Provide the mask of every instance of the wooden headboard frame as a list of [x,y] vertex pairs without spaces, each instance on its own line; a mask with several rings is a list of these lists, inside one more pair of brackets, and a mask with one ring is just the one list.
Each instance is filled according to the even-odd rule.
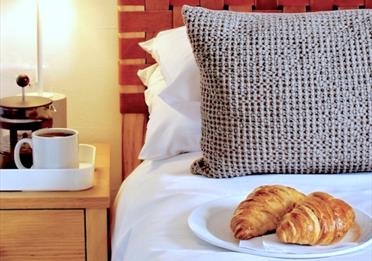
[[122,115],[122,174],[123,180],[140,162],[137,157],[140,150],[143,145],[148,113],[143,94],[145,88],[141,83],[136,74],[137,70],[148,66],[155,61],[138,46],[138,42],[154,37],[159,31],[183,25],[181,13],[182,5],[186,4],[194,6],[202,6],[211,9],[221,9],[246,12],[258,11],[271,12],[298,12],[328,10],[343,9],[372,8],[372,0],[118,0],[119,46],[119,74],[120,96],[120,111]]

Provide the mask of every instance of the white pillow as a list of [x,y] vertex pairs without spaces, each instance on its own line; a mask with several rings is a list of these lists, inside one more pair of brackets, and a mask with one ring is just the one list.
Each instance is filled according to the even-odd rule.
[[151,114],[153,106],[153,101],[155,96],[158,96],[160,92],[164,90],[166,88],[166,84],[163,76],[160,70],[160,68],[158,64],[154,64],[144,69],[138,71],[137,74],[143,83],[147,87],[144,93],[145,99],[145,103],[147,104],[150,115]]
[[192,117],[188,117],[174,110],[157,96],[153,99],[155,106],[154,106],[147,125],[147,130],[145,139],[145,143],[138,158],[143,159],[158,160],[174,156],[184,152],[200,151],[201,128],[200,113],[200,104],[196,104],[193,106],[188,108],[189,113]]
[[183,114],[173,109],[157,95],[167,86],[163,76],[159,70],[159,66],[156,64],[139,71],[138,74],[141,80],[147,87],[145,94],[145,99],[148,106],[150,115],[145,138],[145,143],[140,153],[139,158],[144,159],[156,160],[170,157],[183,152],[200,151],[201,126],[200,109],[200,102],[191,102],[183,104],[188,108],[180,108],[188,113]]
[[200,93],[200,74],[194,57],[189,39],[186,32],[186,26],[160,32],[156,37],[139,44],[143,49],[152,55],[153,58],[157,61],[164,76],[167,86],[160,94],[160,97],[167,103],[180,112],[186,106],[179,104],[181,103],[189,101],[195,102],[196,101],[200,102],[201,98]]

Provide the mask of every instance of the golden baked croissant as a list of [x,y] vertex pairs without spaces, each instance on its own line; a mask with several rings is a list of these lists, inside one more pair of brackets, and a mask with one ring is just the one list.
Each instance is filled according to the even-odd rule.
[[245,200],[241,202],[235,211],[230,225],[236,239],[244,240],[261,235],[271,231],[275,230],[283,215],[289,211],[294,207],[294,203],[306,197],[305,195],[292,188],[279,185],[267,185],[256,188],[253,192],[249,194]]
[[297,204],[290,212],[285,215],[278,226],[276,233],[280,241],[287,243],[314,245],[318,244],[322,245],[326,245],[334,243],[340,240],[347,232],[354,223],[355,219],[353,208],[343,201],[323,192],[314,192]]

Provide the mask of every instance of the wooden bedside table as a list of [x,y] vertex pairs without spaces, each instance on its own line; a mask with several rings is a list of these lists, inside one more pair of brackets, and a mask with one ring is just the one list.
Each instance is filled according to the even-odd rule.
[[59,260],[72,260],[103,261],[108,259],[108,253],[107,249],[108,243],[108,210],[110,203],[110,146],[105,144],[96,144],[97,149],[96,160],[95,185],[91,189],[73,192],[0,192],[0,261],[15,260],[46,260],[50,261]]

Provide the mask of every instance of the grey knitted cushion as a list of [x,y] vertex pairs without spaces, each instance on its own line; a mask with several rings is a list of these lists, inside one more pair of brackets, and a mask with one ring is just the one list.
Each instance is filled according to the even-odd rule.
[[218,178],[242,176],[250,174],[267,173],[336,173],[372,171],[372,10],[333,11],[329,12],[294,14],[247,14],[222,11],[212,11],[201,8],[184,7],[183,12],[189,36],[201,74],[202,116],[202,138],[201,142],[203,158],[194,162],[191,168],[193,173]]

